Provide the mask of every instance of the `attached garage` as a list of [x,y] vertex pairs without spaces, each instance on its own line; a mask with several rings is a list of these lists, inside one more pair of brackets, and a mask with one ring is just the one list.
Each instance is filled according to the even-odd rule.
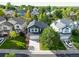
[[30,35],[30,39],[39,39],[39,35]]

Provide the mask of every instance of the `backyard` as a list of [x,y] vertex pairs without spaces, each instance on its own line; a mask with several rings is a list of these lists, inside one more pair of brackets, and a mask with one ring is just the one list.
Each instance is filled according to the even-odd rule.
[[27,43],[25,39],[27,38],[23,35],[19,35],[15,37],[8,37],[4,43],[0,46],[0,49],[27,49]]

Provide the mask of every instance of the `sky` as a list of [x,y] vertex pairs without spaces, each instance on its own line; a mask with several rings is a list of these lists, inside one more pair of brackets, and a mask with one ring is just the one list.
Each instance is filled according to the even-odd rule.
[[3,1],[5,0],[0,0],[0,4],[6,5],[7,2],[11,2],[11,4],[16,5],[50,5],[51,4],[50,0],[49,2],[47,2],[43,0],[41,3],[41,0],[35,1],[37,0],[7,0]]
[[51,5],[62,6],[67,5],[67,6],[71,5],[69,6],[74,5],[75,5],[79,6],[79,0],[73,1],[75,0],[0,0],[0,4],[5,5],[6,5],[7,2],[9,2],[14,5],[27,5],[40,6],[49,6],[47,5],[53,6]]

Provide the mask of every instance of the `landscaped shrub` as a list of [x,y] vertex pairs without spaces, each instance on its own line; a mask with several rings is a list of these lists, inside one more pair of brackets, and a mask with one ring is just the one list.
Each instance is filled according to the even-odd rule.
[[53,30],[53,29],[49,27],[47,28],[43,31],[43,32],[40,37],[40,43],[41,49],[46,50],[59,50],[57,49],[61,50],[64,50],[65,48],[61,41],[60,42],[60,37],[58,33]]

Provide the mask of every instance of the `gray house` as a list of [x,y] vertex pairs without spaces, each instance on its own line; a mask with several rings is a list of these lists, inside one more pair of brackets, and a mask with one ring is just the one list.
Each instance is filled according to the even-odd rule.
[[5,23],[0,24],[0,34],[1,36],[8,35],[11,30],[12,32],[13,27],[13,24],[12,24],[8,22],[3,22]]
[[46,28],[48,25],[44,23],[39,21],[33,20],[32,23],[31,21],[27,27],[28,30],[26,30],[30,33],[36,34],[40,34],[44,28]]
[[15,29],[17,33],[22,31],[26,29],[27,23],[25,20],[25,19],[19,17],[17,18],[11,18],[7,21],[13,24],[14,28]]
[[60,19],[54,22],[49,26],[52,27],[55,31],[60,33],[60,38],[63,39],[69,39],[71,35],[72,31],[72,30],[77,29],[77,22],[75,20],[75,22],[68,18],[69,19],[65,18],[64,19]]
[[3,24],[1,23],[6,22],[6,19],[5,18],[0,16],[0,24]]
[[9,32],[13,30],[14,30],[18,33],[25,30],[27,25],[25,20],[24,19],[19,17],[17,18],[11,18],[6,21],[6,19],[5,18],[0,16],[0,35],[8,35]]
[[4,10],[5,15],[8,17],[14,17],[14,10]]
[[33,15],[38,15],[39,13],[39,9],[37,8],[33,8],[32,12],[30,13]]
[[[46,28],[48,25],[47,24],[39,21],[33,20],[32,23],[31,21],[27,27],[27,31],[29,35],[30,33],[30,37],[34,38],[33,37],[34,35],[38,35],[39,37],[39,33],[40,35],[44,28]],[[36,37],[35,36],[35,38],[36,38]]]

